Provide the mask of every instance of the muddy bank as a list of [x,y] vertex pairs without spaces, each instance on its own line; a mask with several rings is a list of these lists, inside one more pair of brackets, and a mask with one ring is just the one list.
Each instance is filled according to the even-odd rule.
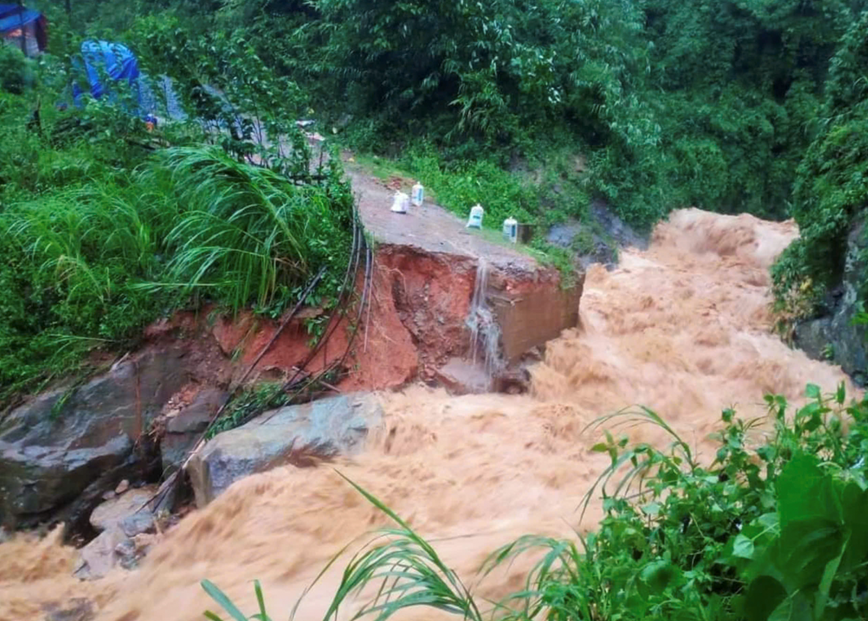
[[[582,326],[549,344],[544,360],[533,371],[533,394],[448,396],[444,391],[415,386],[400,393],[383,395],[384,416],[365,454],[336,462],[337,469],[375,493],[435,542],[442,555],[470,585],[485,554],[519,535],[532,532],[568,536],[578,521],[577,505],[608,459],[589,450],[598,439],[582,432],[596,416],[640,402],[657,410],[705,459],[713,456],[706,434],[715,429],[721,410],[734,405],[743,417],[765,416],[762,394],[771,390],[799,402],[807,381],[831,390],[845,377],[839,368],[808,359],[802,352],[790,349],[770,332],[768,265],[795,235],[794,226],[688,210],[674,213],[668,223],[659,224],[648,250],[622,251],[620,267],[610,272],[599,266],[589,271],[582,302]],[[197,585],[204,577],[214,581],[248,611],[255,606],[250,580],[260,579],[275,617],[283,616],[334,552],[385,520],[328,467],[299,470],[290,466],[239,481],[204,510],[192,513],[162,540],[136,573],[112,573],[104,580],[85,585],[74,582],[62,561],[70,552],[52,540],[37,544],[20,540],[0,545],[0,567],[17,561],[17,571],[0,573],[0,618],[40,618],[46,607],[74,597],[89,597],[98,621],[194,621],[212,604]],[[332,573],[309,596],[299,612],[299,619],[321,618],[337,582]],[[519,585],[516,575],[493,577],[474,589],[483,596],[495,596]],[[653,430],[641,427],[626,430],[633,440],[662,441]],[[439,616],[419,608],[420,620]],[[600,516],[593,507],[585,527]]]
[[[469,318],[474,297],[493,308],[492,357],[504,360],[496,369],[506,372],[521,355],[577,325],[583,274],[577,274],[572,287],[563,287],[560,274],[506,243],[495,243],[465,229],[462,222],[436,205],[426,203],[405,216],[389,212],[391,190],[362,175],[354,178],[362,223],[373,247],[368,306],[359,301],[369,275],[362,269],[356,276],[357,298],[347,313],[306,307],[288,323],[247,312],[230,317],[209,306],[196,313],[180,312],[147,328],[145,347],[106,364],[107,370],[78,384],[66,382],[18,407],[0,421],[0,523],[12,528],[66,522],[68,535],[94,536],[87,525],[88,514],[104,495],[126,477],[136,484],[156,481],[179,468],[217,411],[242,382],[253,385],[263,380],[284,383],[330,371],[327,380],[305,399],[332,393],[393,389],[418,379],[438,384],[438,370],[452,360],[465,358],[472,347]],[[527,381],[513,377],[511,388],[525,389]]]

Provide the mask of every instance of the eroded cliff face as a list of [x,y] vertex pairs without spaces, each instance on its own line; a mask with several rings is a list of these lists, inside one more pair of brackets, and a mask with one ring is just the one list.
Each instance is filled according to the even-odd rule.
[[[197,313],[181,312],[148,328],[148,344],[81,386],[60,385],[10,412],[0,427],[0,520],[8,525],[24,526],[61,520],[85,525],[90,509],[121,480],[153,481],[179,467],[228,393],[272,340],[247,381],[285,381],[301,368],[312,375],[344,360],[335,388],[344,393],[398,388],[418,379],[437,384],[440,369],[453,360],[467,359],[472,349],[472,332],[468,321],[479,279],[485,275],[480,302],[491,308],[496,323],[498,370],[503,372],[525,352],[559,336],[562,330],[577,326],[583,273],[570,288],[561,287],[561,275],[511,248],[485,242],[465,232],[457,219],[433,206],[414,223],[424,229],[432,220],[440,221],[420,245],[418,238],[376,244],[369,309],[334,318],[324,331],[332,336],[313,358],[308,322],[324,315],[322,309],[305,309],[278,334],[280,322],[246,313],[233,317],[214,317],[212,308]],[[446,235],[465,234],[471,249],[440,243]],[[479,390],[491,389],[491,382],[480,384]]]
[[864,386],[868,380],[868,348],[865,343],[868,338],[868,327],[854,324],[854,319],[860,311],[860,292],[864,289],[868,270],[866,255],[868,248],[868,232],[865,221],[855,223],[848,236],[844,271],[840,284],[828,297],[825,313],[821,316],[802,322],[795,327],[794,336],[796,344],[813,358],[819,360],[826,360],[840,365],[859,385]]

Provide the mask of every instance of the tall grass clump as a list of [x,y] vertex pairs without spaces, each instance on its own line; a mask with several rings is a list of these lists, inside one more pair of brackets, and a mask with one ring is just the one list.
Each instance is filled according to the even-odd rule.
[[155,285],[176,289],[186,295],[193,293],[224,302],[236,310],[251,304],[264,308],[289,299],[291,291],[325,265],[338,270],[345,265],[352,214],[352,195],[335,168],[328,176],[329,184],[298,184],[277,172],[237,161],[218,148],[188,147],[166,150],[157,157],[157,171],[143,177],[143,184],[155,174],[168,174],[176,200],[183,207],[166,240],[171,259],[168,263],[165,280]]
[[[278,315],[289,302],[295,302],[312,274],[326,266],[326,274],[315,296],[332,299],[347,263],[351,233],[352,197],[338,166],[323,171],[321,182],[297,182],[273,171],[235,160],[216,147],[186,147],[162,150],[135,171],[96,178],[82,184],[13,203],[0,214],[0,255],[8,262],[0,277],[10,294],[0,306],[0,313],[6,320],[0,332],[0,342],[17,351],[18,360],[0,360],[0,386],[11,389],[35,377],[67,368],[84,350],[97,346],[132,346],[150,321],[174,309],[211,303],[233,311],[248,307]],[[44,354],[30,365],[28,352],[34,347]]]
[[604,516],[597,530],[568,539],[528,535],[493,552],[480,569],[480,580],[528,553],[536,560],[522,588],[481,612],[477,602],[458,577],[442,563],[430,544],[373,495],[353,485],[399,527],[386,530],[349,562],[325,619],[330,619],[351,594],[360,594],[353,618],[368,616],[382,621],[407,608],[426,605],[474,621],[489,615],[494,619],[571,621],[638,620],[856,621],[868,616],[868,485],[865,449],[868,444],[868,399],[847,402],[843,384],[833,395],[823,395],[816,386],[808,385],[808,405],[794,410],[782,396],[768,396],[769,416],[761,421],[743,421],[731,410],[724,411],[713,462],[705,466],[695,459],[688,445],[656,414],[648,410],[602,418],[597,423],[612,426],[652,423],[673,436],[672,446],[661,450],[646,444],[631,445],[609,433],[592,450],[609,454],[612,463],[588,494],[602,493]]
[[[44,134],[12,142],[0,157],[0,178],[7,180],[0,193],[0,285],[5,293],[0,302],[0,403],[78,368],[87,350],[134,348],[149,322],[174,310],[210,303],[234,312],[245,306],[276,316],[300,295],[311,274],[326,266],[316,298],[333,298],[347,264],[351,234],[352,197],[338,164],[292,179],[281,172],[237,160],[218,147],[209,146],[119,150],[110,148],[116,141],[140,140],[140,133],[126,134],[122,127],[98,134],[75,113],[46,121]],[[24,134],[10,125],[0,124],[0,135],[11,138]]]
[[[154,76],[168,73],[185,113],[149,126],[142,121],[134,89],[105,77],[106,98],[85,96],[73,106],[69,98],[70,81],[84,78],[68,72],[74,58],[45,57],[29,62],[13,49],[0,54],[0,248],[0,401],[2,405],[58,376],[75,371],[85,351],[98,347],[116,350],[135,348],[147,323],[178,308],[194,308],[206,302],[233,312],[245,307],[275,316],[300,297],[311,275],[325,268],[313,301],[333,300],[346,269],[352,233],[352,197],[336,158],[314,171],[306,138],[294,122],[299,112],[299,96],[293,84],[266,70],[243,36],[182,40],[172,19],[138,39],[141,63]],[[182,54],[173,62],[160,54]]]
[[171,227],[173,205],[159,204],[121,173],[112,178],[96,179],[84,185],[48,193],[9,205],[0,215],[0,283],[5,293],[0,305],[0,342],[6,355],[0,355],[0,396],[74,369],[83,352],[96,346],[122,346],[131,343],[146,325],[170,305],[165,295],[151,295],[137,289],[137,284],[161,274],[162,239]]

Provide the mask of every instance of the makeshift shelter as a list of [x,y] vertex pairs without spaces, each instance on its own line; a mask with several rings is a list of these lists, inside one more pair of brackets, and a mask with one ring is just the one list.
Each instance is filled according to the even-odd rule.
[[[90,88],[90,92],[95,99],[99,99],[107,92],[111,95],[107,81],[124,81],[128,83],[138,104],[139,97],[138,80],[140,73],[136,57],[127,47],[121,44],[102,41],[84,41],[81,46],[81,58],[85,64],[82,68],[80,59],[75,63],[78,71],[83,70]],[[73,94],[75,103],[79,106],[82,93],[81,89],[77,83],[73,85]]]
[[[72,87],[74,104],[79,107],[83,106],[82,96],[84,92],[82,86],[86,80],[91,95],[96,99],[106,96],[113,100],[116,96],[116,90],[112,88],[112,83],[125,82],[128,86],[132,101],[132,108],[126,110],[131,114],[138,116],[147,122],[156,124],[158,103],[154,90],[155,83],[140,71],[138,61],[134,53],[123,44],[104,41],[84,41],[81,46],[81,57],[74,61],[75,72],[80,78]],[[156,86],[165,97],[166,117],[182,121],[186,116],[181,108],[180,103],[169,79],[164,76],[157,80]]]
[[15,4],[0,4],[0,36],[6,44],[18,46],[29,57],[34,57],[47,48],[47,20],[41,12]]

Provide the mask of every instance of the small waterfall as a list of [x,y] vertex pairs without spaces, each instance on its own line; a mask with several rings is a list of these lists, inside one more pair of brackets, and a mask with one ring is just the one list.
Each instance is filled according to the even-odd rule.
[[487,305],[486,294],[488,283],[488,266],[484,259],[480,258],[478,264],[474,290],[469,314],[466,323],[471,333],[471,348],[470,355],[473,365],[479,364],[481,355],[481,361],[490,386],[493,377],[500,369],[502,365],[499,348],[500,338],[500,329],[492,311]]

